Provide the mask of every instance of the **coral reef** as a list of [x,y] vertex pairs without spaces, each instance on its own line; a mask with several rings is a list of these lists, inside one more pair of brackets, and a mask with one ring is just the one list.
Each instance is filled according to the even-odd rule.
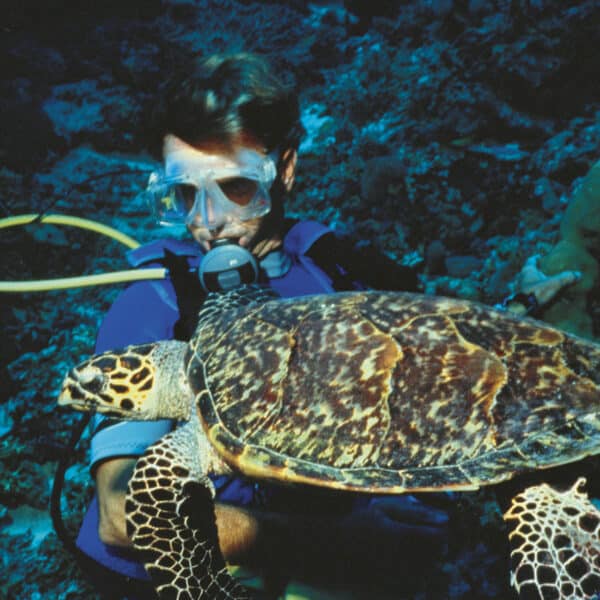
[[[297,185],[288,207],[292,214],[324,221],[362,245],[373,242],[398,261],[418,265],[423,290],[495,303],[507,294],[529,256],[542,255],[539,267],[546,277],[577,269],[583,278],[562,293],[542,316],[554,322],[593,337],[600,337],[600,297],[598,285],[600,171],[596,163],[600,146],[600,28],[600,6],[595,0],[518,2],[434,1],[370,3],[362,2],[260,2],[256,0],[95,2],[27,0],[6,6],[0,48],[6,59],[0,83],[0,216],[52,210],[92,218],[116,226],[143,242],[159,235],[144,207],[134,200],[152,166],[144,124],[157,85],[191,55],[243,49],[264,52],[301,92],[301,110],[309,133],[301,149]],[[55,409],[56,392],[65,369],[92,351],[98,323],[119,289],[105,287],[39,294],[0,295],[1,346],[0,503],[1,557],[0,598],[89,599],[95,596],[53,533],[36,546],[32,536],[12,530],[19,507],[45,508],[55,465],[66,445],[75,417]],[[455,496],[448,507],[455,522],[451,554],[417,598],[508,598],[507,555],[501,523],[488,524],[480,504]],[[58,230],[38,225],[0,231],[0,280],[48,278],[117,270],[125,266],[122,246],[71,228]],[[74,532],[92,488],[85,466],[68,479],[64,509]],[[88,440],[84,439],[72,459],[84,466]]]

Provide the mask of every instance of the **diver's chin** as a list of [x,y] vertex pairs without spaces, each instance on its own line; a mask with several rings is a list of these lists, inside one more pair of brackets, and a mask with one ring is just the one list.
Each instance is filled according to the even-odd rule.
[[225,242],[239,244],[239,236],[231,235],[224,235],[220,234],[211,238],[209,242],[210,247],[213,248],[224,243]]

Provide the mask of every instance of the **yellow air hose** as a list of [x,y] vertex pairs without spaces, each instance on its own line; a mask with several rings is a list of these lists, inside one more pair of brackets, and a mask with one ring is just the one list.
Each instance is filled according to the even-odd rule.
[[[152,268],[150,269],[133,269],[100,274],[32,281],[6,281],[0,282],[0,292],[18,293],[23,292],[34,292],[83,287],[152,279],[163,279],[166,275],[166,268]],[[46,215],[32,214],[24,214],[0,219],[0,229],[30,224],[36,222],[47,224],[72,226],[92,231],[113,238],[131,249],[137,248],[140,243],[112,227],[88,219],[55,213]]]

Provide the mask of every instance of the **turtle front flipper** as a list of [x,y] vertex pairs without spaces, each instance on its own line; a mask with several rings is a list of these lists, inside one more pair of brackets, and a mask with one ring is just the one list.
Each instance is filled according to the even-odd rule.
[[256,597],[233,578],[227,570],[219,546],[213,501],[214,489],[203,467],[196,432],[198,425],[193,419],[151,445],[138,461],[129,485],[126,503],[127,530],[135,548],[140,551],[142,559],[160,600],[237,599],[252,599]]
[[530,487],[513,499],[511,506],[504,516],[506,522],[515,521],[516,525],[510,534],[512,567],[511,582],[522,598],[538,598],[560,600],[592,600],[600,597],[600,512],[588,499],[587,495],[582,491],[586,479],[580,478],[568,491],[560,492],[545,484]]

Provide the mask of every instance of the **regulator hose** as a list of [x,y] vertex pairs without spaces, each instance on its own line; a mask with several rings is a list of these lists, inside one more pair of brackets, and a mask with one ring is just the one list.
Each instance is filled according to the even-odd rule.
[[[32,281],[0,281],[0,292],[30,292],[45,291],[149,279],[163,279],[167,273],[165,268],[152,268],[150,269],[134,269],[93,275]],[[93,564],[95,562],[77,547],[75,539],[68,531],[64,522],[61,507],[61,501],[66,471],[72,460],[72,456],[85,428],[90,421],[92,414],[81,419],[73,431],[70,439],[59,460],[51,491],[50,512],[55,531],[67,550],[73,553],[82,566]],[[92,231],[116,240],[130,249],[134,249],[140,246],[139,242],[114,228],[92,220],[61,214],[39,214],[33,213],[18,215],[0,219],[0,229],[37,223],[72,226]]]
[[47,214],[42,214],[32,213],[13,216],[0,219],[0,229],[30,224],[37,222],[45,224],[54,224],[72,226],[93,231],[100,234],[110,237],[122,243],[131,249],[137,248],[140,244],[139,242],[116,229],[98,222],[91,220],[57,213]]
[[[134,269],[91,275],[30,281],[0,281],[0,292],[10,293],[35,292],[119,283],[152,279],[164,279],[166,275],[166,268],[151,268],[149,269]],[[116,240],[132,250],[140,246],[139,242],[114,228],[92,220],[57,213],[44,215],[32,213],[13,216],[0,219],[0,229],[37,223],[72,226],[92,231]]]

